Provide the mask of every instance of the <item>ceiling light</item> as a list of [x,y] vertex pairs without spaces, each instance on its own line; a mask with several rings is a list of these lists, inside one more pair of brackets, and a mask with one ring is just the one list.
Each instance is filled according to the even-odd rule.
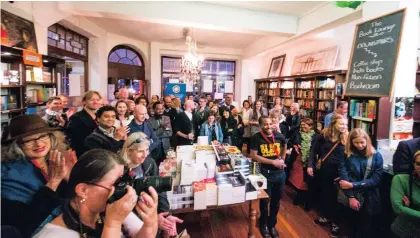
[[184,83],[196,83],[200,78],[201,70],[203,66],[204,58],[203,56],[197,54],[196,49],[197,49],[196,42],[191,36],[187,35],[186,38],[186,44],[188,48],[188,52],[183,56],[181,63],[181,71],[183,74]]

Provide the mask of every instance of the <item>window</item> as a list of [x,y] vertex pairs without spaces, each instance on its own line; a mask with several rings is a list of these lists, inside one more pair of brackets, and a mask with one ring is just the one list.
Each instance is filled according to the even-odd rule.
[[109,55],[108,61],[110,62],[130,65],[137,66],[143,66],[142,59],[140,55],[133,49],[127,46],[116,46],[118,47],[114,47],[114,48]]
[[54,24],[48,28],[48,45],[63,50],[82,56],[86,57],[88,53],[87,48],[88,42],[88,38],[77,33],[58,24]]
[[[192,88],[194,94],[199,93],[206,93],[203,90],[204,80],[211,80],[213,85],[212,90],[212,95],[214,99],[215,93],[222,93],[216,95],[224,97],[224,93],[234,93],[235,70],[236,66],[236,61],[209,60],[205,60],[201,74],[201,85],[195,84]],[[182,57],[174,57],[162,56],[162,95],[163,95],[166,84],[173,80],[178,80],[182,77],[181,70],[181,65]]]

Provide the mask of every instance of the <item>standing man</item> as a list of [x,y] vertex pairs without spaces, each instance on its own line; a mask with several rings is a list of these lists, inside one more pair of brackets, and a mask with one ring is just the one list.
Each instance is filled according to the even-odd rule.
[[202,96],[199,100],[199,108],[197,108],[195,114],[194,112],[195,121],[197,122],[195,125],[195,138],[197,138],[198,137],[201,125],[207,120],[209,113],[210,110],[208,106],[207,105],[207,101],[206,97]]
[[207,95],[206,93],[207,105],[208,107],[209,105],[209,104],[212,100],[212,95],[213,94],[209,93]]
[[151,152],[152,156],[160,152],[156,151],[154,152],[155,149],[158,149],[159,144],[159,140],[150,124],[146,121],[147,112],[147,108],[144,105],[140,104],[136,105],[133,114],[134,118],[128,126],[130,129],[130,134],[137,132],[142,132],[148,136],[151,140],[150,142],[151,144],[149,150]]
[[127,101],[129,98],[129,92],[127,88],[125,87],[121,87],[123,88],[120,88],[119,92],[118,96],[119,94],[119,99],[112,102],[111,104],[114,108],[115,107],[118,100],[120,100]]
[[104,106],[97,110],[96,117],[97,122],[98,120],[98,127],[85,139],[84,143],[87,150],[96,149],[103,149],[111,151],[117,153],[121,150],[126,139],[129,129],[127,126],[116,129],[114,125],[116,118],[117,112],[115,108],[111,106]]
[[223,105],[221,106],[219,110],[220,116],[222,116],[224,111],[228,111],[231,112],[233,108],[235,108],[236,107],[232,104],[233,102],[233,95],[229,93],[227,95],[226,93],[225,101]]
[[83,110],[73,115],[69,120],[69,124],[67,130],[67,136],[70,142],[71,147],[76,153],[77,157],[81,156],[86,150],[84,146],[84,142],[87,137],[97,128],[96,116],[96,112],[101,106],[102,98],[99,92],[95,91],[87,91],[81,100],[84,106]]
[[68,96],[61,94],[57,96],[61,99],[62,103],[62,110],[66,115],[66,116],[68,119],[73,115],[75,114],[77,110],[76,109],[75,107],[68,107],[68,104],[69,100]]
[[277,215],[280,205],[280,200],[282,196],[286,177],[284,170],[286,166],[284,161],[286,154],[286,138],[281,134],[272,130],[272,120],[267,116],[261,116],[259,120],[261,131],[257,133],[251,138],[250,149],[251,158],[255,161],[261,163],[261,173],[267,178],[267,187],[266,192],[270,198],[270,203],[268,199],[260,199],[260,230],[263,237],[269,237],[278,238],[279,236],[278,232],[275,227],[277,223]]
[[251,108],[253,108],[253,104],[252,97],[250,94],[248,97],[248,101],[250,105]]
[[186,110],[178,114],[175,120],[174,127],[177,137],[177,145],[192,145],[194,141],[194,139],[195,131],[194,133],[195,123],[192,111],[194,106],[194,102],[190,100],[187,100],[184,105],[185,109]]
[[336,113],[341,115],[345,118],[347,118],[348,107],[348,103],[345,101],[339,101],[337,105],[337,109],[333,112],[330,113],[325,116],[324,123],[324,128],[327,128],[329,125],[331,121],[331,117]]
[[50,127],[54,128],[61,127],[59,128],[64,128],[68,125],[68,120],[65,114],[63,115],[61,109],[62,111],[62,102],[60,98],[58,97],[50,97],[47,102],[46,104],[47,110],[46,108],[45,114],[42,118]]
[[173,121],[174,121],[177,114],[177,113],[176,109],[172,108],[172,100],[169,96],[165,96],[164,99],[164,115],[169,117],[171,121],[173,127]]
[[163,152],[160,154],[155,156],[157,161],[157,166],[161,162],[169,149],[171,147],[170,140],[172,136],[172,129],[170,117],[163,115],[164,109],[163,104],[158,101],[153,104],[154,116],[149,119],[149,122],[154,132],[159,139],[159,143],[158,148],[159,148],[159,152]]

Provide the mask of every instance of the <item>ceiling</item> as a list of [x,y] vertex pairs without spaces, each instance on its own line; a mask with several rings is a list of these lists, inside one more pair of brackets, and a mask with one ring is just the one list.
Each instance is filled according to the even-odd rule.
[[306,14],[319,7],[328,3],[328,1],[205,1],[209,3],[240,8],[270,12],[284,14],[288,14],[298,16],[300,17]]
[[[86,17],[91,21],[110,32],[132,38],[148,42],[149,41],[153,41],[174,44],[182,44],[186,41],[183,37],[183,27],[177,26],[131,20],[94,17]],[[192,31],[192,35],[198,42],[199,46],[207,46],[227,48],[244,48],[256,40],[264,36],[256,34],[231,32],[212,30],[194,28]]]

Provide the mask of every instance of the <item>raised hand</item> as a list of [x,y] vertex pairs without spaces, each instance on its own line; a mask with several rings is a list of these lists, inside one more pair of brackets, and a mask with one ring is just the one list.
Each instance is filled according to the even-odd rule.
[[68,181],[70,174],[71,171],[73,167],[77,161],[77,159],[76,152],[70,149],[71,150],[66,151],[65,155],[64,153],[65,165],[65,174],[64,178],[67,182]]
[[56,115],[56,119],[57,119],[59,123],[59,127],[60,126],[64,127],[65,125],[65,120],[60,116],[62,115]]
[[46,185],[47,186],[54,191],[56,191],[56,190],[63,179],[67,176],[69,172],[67,170],[66,172],[65,158],[62,157],[60,152],[57,150],[52,150],[54,151],[50,151],[49,156],[48,175],[49,179]]
[[114,139],[118,141],[121,140],[125,140],[127,138],[128,132],[129,134],[130,128],[127,126],[123,127],[120,127],[115,130],[114,135]]
[[155,227],[157,230],[158,222],[157,208],[158,204],[158,195],[156,191],[153,187],[149,187],[149,191],[150,195],[144,192],[142,192],[140,196],[141,198],[137,204],[135,208],[144,224],[144,226],[151,227]]

